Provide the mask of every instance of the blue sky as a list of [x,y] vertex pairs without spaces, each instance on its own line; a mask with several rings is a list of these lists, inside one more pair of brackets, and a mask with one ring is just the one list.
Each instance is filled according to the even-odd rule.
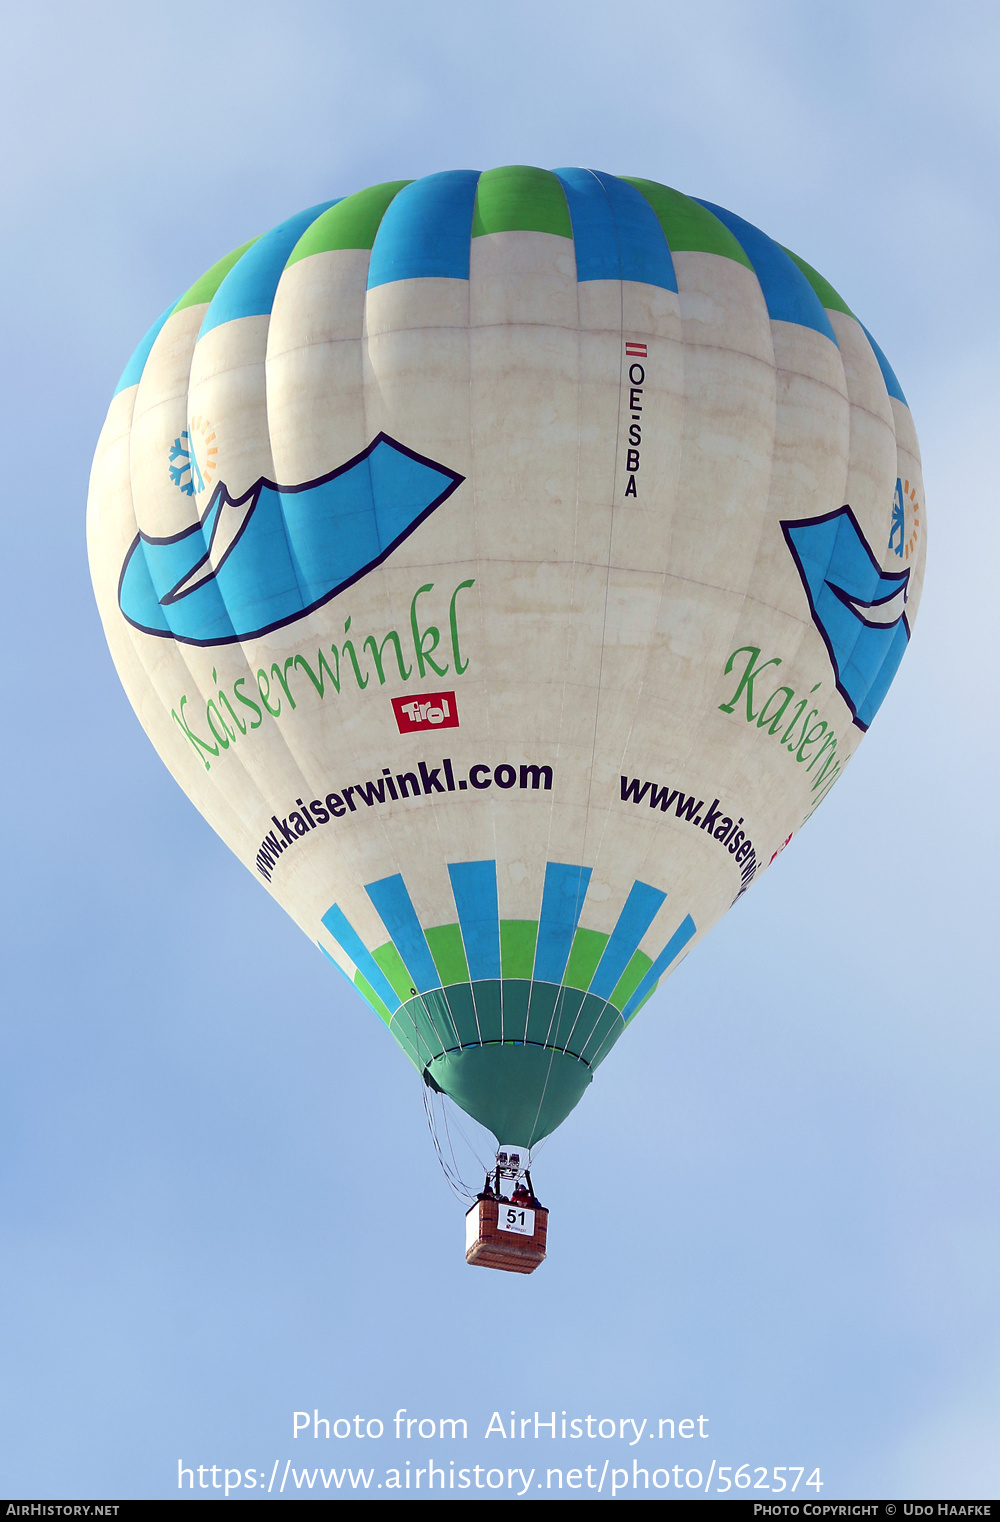
[[[2,305],[5,448],[3,647],[3,1060],[0,1066],[0,1490],[23,1497],[176,1495],[177,1462],[264,1469],[292,1454],[292,1413],[466,1416],[469,1440],[434,1452],[486,1464],[498,1445],[483,1436],[493,1410],[710,1419],[698,1462],[822,1468],[823,1496],[995,1495],[1000,1477],[1000,1221],[996,943],[996,551],[998,14],[976,4],[642,3],[262,4],[204,0],[167,6],[38,4],[5,17]],[[90,594],[82,527],[90,458],[117,375],[150,321],[219,255],[300,208],[383,179],[514,162],[584,165],[659,179],[739,212],[821,269],[878,338],[910,399],[922,446],[931,541],[924,605],[901,673],[857,759],[801,837],[647,1007],[578,1110],[542,1153],[536,1184],[553,1208],[550,1261],[529,1280],[467,1270],[461,1209],[441,1178],[426,1131],[419,1081],[386,1033],[196,815],[147,743],[117,683]],[[379,1465],[429,1452],[384,1439]],[[537,1460],[508,1443],[503,1463]]]

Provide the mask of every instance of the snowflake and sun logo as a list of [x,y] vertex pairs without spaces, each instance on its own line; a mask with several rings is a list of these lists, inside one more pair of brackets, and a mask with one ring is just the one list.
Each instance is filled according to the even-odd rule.
[[[899,557],[908,559],[914,551],[920,535],[920,519],[921,507],[915,493],[915,489],[908,480],[897,478],[893,500],[890,533],[888,547]],[[908,538],[906,532],[907,508],[911,513],[912,530]]]
[[216,436],[214,429],[207,419],[199,416],[173,441],[168,453],[168,466],[170,479],[185,496],[199,495],[211,486],[218,467]]

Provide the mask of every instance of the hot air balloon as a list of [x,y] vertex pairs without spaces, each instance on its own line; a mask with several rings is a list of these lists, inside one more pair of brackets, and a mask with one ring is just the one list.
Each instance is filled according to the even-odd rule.
[[[529,1269],[544,1256],[544,1213],[521,1181],[531,1148],[569,1115],[616,1042],[666,977],[765,870],[830,791],[880,707],[909,640],[924,568],[925,525],[918,443],[903,391],[878,345],[832,286],[807,263],[728,210],[641,178],[516,166],[384,183],[305,210],[220,260],[158,318],[125,367],[97,447],[87,512],[91,573],[110,650],[131,703],[168,769],[213,827],[375,1012],[426,1082],[494,1133],[503,1162],[471,1217],[470,1260]],[[495,1213],[508,1203],[521,1220],[506,1231]]]

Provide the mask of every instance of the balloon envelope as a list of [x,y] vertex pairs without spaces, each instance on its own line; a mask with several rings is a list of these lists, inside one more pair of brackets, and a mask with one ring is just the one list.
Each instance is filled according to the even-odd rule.
[[161,757],[204,816],[381,1018],[419,1071],[504,1141],[529,1146],[562,1122],[617,1039],[666,976],[774,859],[834,785],[882,702],[908,641],[923,576],[925,529],[918,445],[906,401],[887,360],[835,290],[808,265],[733,213],[645,180],[519,166],[393,182],[306,210],[219,261],[154,324],[123,374],[97,448],[87,517],[92,576],[109,644],[127,693]]

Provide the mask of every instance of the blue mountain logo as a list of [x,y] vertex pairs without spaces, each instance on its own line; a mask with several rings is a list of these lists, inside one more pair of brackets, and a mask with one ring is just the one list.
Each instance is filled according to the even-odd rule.
[[324,476],[295,486],[280,486],[262,477],[241,497],[233,498],[220,480],[200,521],[175,535],[159,539],[139,533],[127,552],[119,581],[118,600],[124,618],[143,632],[198,646],[223,645],[261,636],[309,614],[380,565],[464,481],[464,477],[380,433],[363,452]]
[[909,570],[890,572],[882,571],[849,505],[814,519],[785,521],[780,524],[806,591],[812,618],[826,645],[835,674],[837,686],[859,728],[866,731],[893,681],[911,634],[904,607],[908,593]]

